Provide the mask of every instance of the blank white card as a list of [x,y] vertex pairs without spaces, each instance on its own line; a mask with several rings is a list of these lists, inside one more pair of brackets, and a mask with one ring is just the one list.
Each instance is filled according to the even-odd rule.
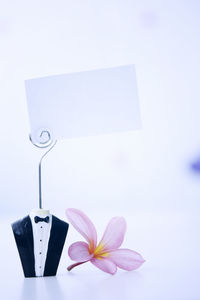
[[34,141],[39,142],[40,133],[44,130],[49,131],[53,139],[80,137],[117,132],[139,129],[141,125],[136,79],[135,68],[133,64],[127,66],[123,66],[105,69],[75,73],[26,80],[25,84],[28,107],[31,129],[31,135]]

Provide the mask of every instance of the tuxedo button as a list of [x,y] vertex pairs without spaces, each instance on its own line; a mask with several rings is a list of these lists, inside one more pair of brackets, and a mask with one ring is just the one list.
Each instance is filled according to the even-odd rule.
[[38,253],[41,254],[41,252]]
[[42,226],[39,228],[44,228]]
[[40,241],[41,242],[42,242],[41,238]]

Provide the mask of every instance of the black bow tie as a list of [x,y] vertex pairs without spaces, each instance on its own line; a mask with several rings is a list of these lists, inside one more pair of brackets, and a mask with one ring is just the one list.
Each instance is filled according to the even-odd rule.
[[35,223],[41,222],[45,222],[48,223],[49,221],[49,216],[45,217],[46,218],[41,218],[37,216],[35,216],[34,219]]

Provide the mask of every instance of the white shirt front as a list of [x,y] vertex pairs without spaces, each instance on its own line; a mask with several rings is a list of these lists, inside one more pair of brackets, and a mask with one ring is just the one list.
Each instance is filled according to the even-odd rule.
[[49,217],[49,222],[47,223],[43,221],[39,221],[37,224],[34,219],[37,215],[33,213],[30,213],[30,215],[33,231],[34,252],[35,262],[35,272],[37,277],[40,277],[44,275],[44,271],[47,254],[51,228],[52,224],[52,214],[48,214],[37,216],[41,218]]

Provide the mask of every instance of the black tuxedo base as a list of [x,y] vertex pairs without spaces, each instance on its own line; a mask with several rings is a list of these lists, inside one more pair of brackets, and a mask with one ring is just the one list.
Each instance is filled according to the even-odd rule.
[[[12,228],[18,250],[22,265],[25,277],[36,277],[35,270],[34,242],[33,237],[33,232],[31,220],[29,216],[27,216],[22,219],[17,221],[12,224]],[[62,252],[68,229],[69,224],[65,222],[52,215],[52,221],[49,241],[48,246],[47,254],[44,271],[44,276],[56,276],[57,270]]]

